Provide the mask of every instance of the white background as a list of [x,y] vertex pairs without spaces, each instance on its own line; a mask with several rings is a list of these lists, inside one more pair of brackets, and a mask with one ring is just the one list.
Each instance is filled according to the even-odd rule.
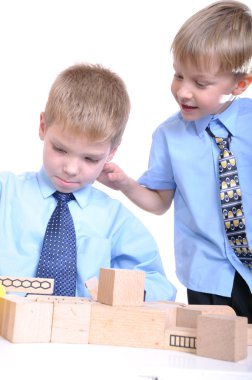
[[[132,106],[131,114],[122,143],[114,160],[132,177],[137,178],[146,169],[152,133],[160,123],[178,109],[170,93],[170,84],[173,74],[170,47],[173,37],[182,23],[196,11],[212,2],[203,0],[177,0],[173,2],[166,0],[36,0],[9,0],[0,2],[0,170],[10,170],[17,173],[40,169],[42,162],[42,143],[38,137],[39,115],[44,108],[50,86],[58,73],[72,64],[82,62],[99,63],[118,73],[126,83],[130,95]],[[173,208],[162,216],[156,216],[142,211],[132,204],[121,194],[98,185],[112,196],[121,199],[147,226],[158,242],[167,276],[178,288],[178,301],[186,302],[185,289],[176,280],[173,252]],[[252,8],[252,0],[245,2]]]

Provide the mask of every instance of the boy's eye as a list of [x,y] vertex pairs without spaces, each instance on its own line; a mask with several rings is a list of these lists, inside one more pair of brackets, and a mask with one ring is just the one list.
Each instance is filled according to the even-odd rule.
[[208,85],[206,83],[200,82],[196,82],[196,85],[200,88],[204,88]]
[[175,73],[174,75],[174,79],[175,78],[179,80],[182,80],[183,78],[183,76],[179,74]]
[[100,160],[96,159],[89,157],[88,157],[83,158],[87,161],[89,161],[91,163],[98,163],[99,161]]
[[67,152],[63,149],[59,147],[55,146],[54,145],[53,149],[58,152],[61,153],[65,153]]

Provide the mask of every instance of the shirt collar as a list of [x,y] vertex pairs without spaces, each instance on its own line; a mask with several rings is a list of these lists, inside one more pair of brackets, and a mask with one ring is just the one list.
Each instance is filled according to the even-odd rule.
[[[47,198],[51,196],[56,190],[49,178],[43,166],[40,171],[37,174],[38,182],[41,193],[43,197],[43,198]],[[73,193],[76,200],[78,204],[81,208],[85,208],[89,202],[89,200],[91,193],[92,186],[91,185],[87,185],[87,186]]]
[[234,100],[227,109],[222,112],[222,113],[214,115],[208,115],[200,119],[194,121],[197,132],[199,136],[203,133],[210,122],[211,120],[218,119],[233,136],[236,134],[237,123],[238,111],[239,106],[237,101],[235,100]]

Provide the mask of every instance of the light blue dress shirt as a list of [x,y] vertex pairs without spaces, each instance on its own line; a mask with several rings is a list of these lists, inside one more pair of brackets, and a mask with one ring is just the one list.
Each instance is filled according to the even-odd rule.
[[[153,134],[153,140],[149,160],[149,167],[139,180],[141,184],[151,189],[165,190],[170,189],[175,190],[174,201],[174,242],[176,269],[178,278],[184,286],[192,290],[225,296],[231,295],[235,271],[236,269],[245,280],[252,291],[252,272],[237,258],[228,241],[226,235],[220,205],[218,170],[218,160],[219,150],[213,138],[208,135],[206,128],[212,118],[212,114],[196,121],[187,122],[177,113],[160,125]],[[241,98],[233,101],[229,107],[221,114],[215,115],[214,120],[211,124],[211,130],[217,136],[225,137],[229,130],[233,136],[230,148],[236,157],[243,200],[243,207],[246,219],[246,227],[249,245],[252,249],[252,99]]]
[[[72,201],[68,204],[75,224],[77,243],[77,283],[76,296],[90,296],[84,285],[85,281],[94,276],[99,276],[100,267],[120,268],[142,270],[146,272],[145,288],[147,301],[168,300],[175,300],[176,289],[166,278],[156,243],[143,224],[127,209],[118,201],[111,198],[101,191],[92,186],[88,186],[74,193],[76,201]],[[36,272],[46,227],[52,213],[56,206],[56,201],[52,195],[55,190],[52,185],[43,168],[39,173],[25,173],[21,175],[17,175],[7,172],[0,173],[0,275],[9,276],[34,277]]]

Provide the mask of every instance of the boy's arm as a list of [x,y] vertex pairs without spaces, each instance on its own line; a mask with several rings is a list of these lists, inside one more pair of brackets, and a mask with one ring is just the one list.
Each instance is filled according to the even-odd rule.
[[150,302],[157,301],[174,301],[176,296],[176,288],[167,278],[164,269],[159,250],[156,242],[151,234],[141,221],[122,205],[117,210],[116,218],[121,221],[118,223],[113,223],[115,227],[112,241],[113,243],[111,251],[111,267],[114,268],[141,270],[145,272],[145,281],[146,301]]
[[168,210],[171,205],[173,198],[174,194],[174,190],[152,190],[142,186],[137,182],[131,178],[127,176],[125,172],[114,163],[107,163],[104,167],[103,171],[100,175],[98,179],[101,183],[115,190],[119,190],[123,192],[129,199],[139,207],[147,211],[151,212],[155,214],[162,214]]

